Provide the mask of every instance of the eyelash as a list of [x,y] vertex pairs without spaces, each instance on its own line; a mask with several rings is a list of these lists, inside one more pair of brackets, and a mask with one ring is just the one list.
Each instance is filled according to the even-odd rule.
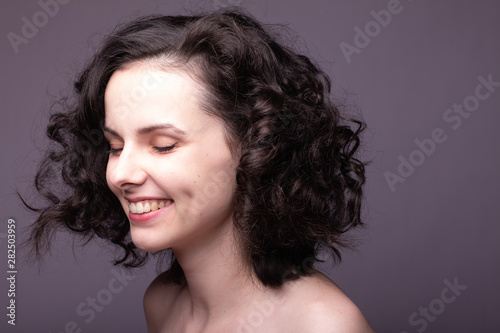
[[[177,146],[178,142],[175,143],[169,146],[163,147],[159,147],[153,146],[153,149],[157,152],[161,153],[170,151],[174,149]],[[107,153],[112,155],[117,153],[123,150],[123,148],[113,149],[115,148],[110,148]]]
[[173,149],[177,146],[178,142],[175,143],[169,146],[163,147],[157,147],[155,146],[153,147],[155,151],[160,152],[167,152]]
[[111,148],[106,152],[109,154],[113,155],[121,151],[123,149],[115,149]]

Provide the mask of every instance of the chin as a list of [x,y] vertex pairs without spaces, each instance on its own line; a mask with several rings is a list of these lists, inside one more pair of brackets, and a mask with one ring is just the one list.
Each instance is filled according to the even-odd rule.
[[131,233],[132,242],[134,243],[135,247],[142,251],[147,252],[155,252],[167,249],[168,247],[163,244],[160,244],[152,239],[146,235],[137,235],[136,233],[132,232]]
[[150,252],[148,253],[156,252],[167,249],[166,247],[156,246],[155,246],[152,244],[146,244],[133,241],[135,247],[144,252]]

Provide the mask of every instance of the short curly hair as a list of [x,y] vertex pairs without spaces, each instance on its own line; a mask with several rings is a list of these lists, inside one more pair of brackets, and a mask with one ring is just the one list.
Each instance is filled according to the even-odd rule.
[[[109,148],[103,137],[102,129],[105,115],[104,93],[111,75],[128,64],[139,61],[150,61],[166,68],[174,66],[193,75],[205,88],[201,103],[205,110],[223,120],[229,148],[240,157],[237,167],[234,218],[234,225],[245,259],[265,286],[279,287],[286,281],[310,274],[321,250],[329,250],[335,260],[340,260],[340,248],[346,246],[345,232],[355,226],[361,225],[362,187],[365,181],[365,164],[354,156],[359,147],[363,122],[343,115],[330,96],[331,83],[327,75],[306,57],[281,44],[258,22],[248,14],[233,10],[198,16],[154,16],[142,17],[124,25],[107,37],[75,83],[75,100],[63,111],[54,112],[50,118],[46,134],[54,142],[39,167],[35,180],[36,189],[49,203],[41,209],[25,204],[40,215],[31,227],[29,243],[38,258],[48,250],[54,231],[62,227],[75,232],[87,239],[97,236],[121,247],[123,254],[114,263],[135,267],[144,263],[149,255],[138,250],[130,240],[128,219],[119,202],[108,187],[105,177]],[[169,280],[179,283],[185,281],[182,269],[174,257],[169,269]]]

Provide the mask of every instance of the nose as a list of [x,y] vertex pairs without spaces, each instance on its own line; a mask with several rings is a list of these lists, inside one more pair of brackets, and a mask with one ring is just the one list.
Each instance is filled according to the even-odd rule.
[[110,156],[108,161],[107,170],[108,179],[111,184],[109,184],[121,190],[125,190],[131,187],[143,184],[146,181],[147,175],[141,162],[141,158],[138,155],[134,155],[131,149],[123,148],[123,149],[118,156]]

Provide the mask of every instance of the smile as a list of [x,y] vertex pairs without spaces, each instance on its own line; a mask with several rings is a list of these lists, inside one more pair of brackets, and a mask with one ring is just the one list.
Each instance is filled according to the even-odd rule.
[[128,202],[128,206],[131,213],[138,214],[148,213],[149,212],[158,210],[168,206],[172,204],[174,200],[143,200],[145,201],[132,202]]

